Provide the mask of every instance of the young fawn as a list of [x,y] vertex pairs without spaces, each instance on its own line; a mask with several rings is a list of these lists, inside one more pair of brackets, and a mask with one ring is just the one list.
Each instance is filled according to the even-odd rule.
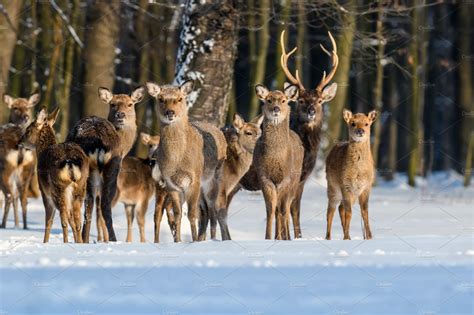
[[[291,213],[293,222],[295,238],[302,238],[300,223],[300,205],[305,183],[312,173],[316,163],[319,148],[323,118],[323,104],[330,101],[335,97],[337,89],[337,83],[329,84],[336,72],[338,64],[337,48],[335,40],[329,32],[329,36],[334,50],[330,52],[321,45],[322,50],[331,57],[332,64],[332,68],[328,75],[324,72],[322,79],[314,89],[306,89],[300,79],[297,71],[294,77],[288,68],[288,58],[296,51],[297,47],[288,53],[285,52],[284,35],[285,30],[281,34],[281,47],[282,51],[281,62],[281,66],[288,80],[293,84],[297,85],[299,90],[299,94],[295,109],[290,118],[290,128],[299,135],[304,147],[304,157],[301,177],[296,196],[291,207]],[[284,83],[286,88],[288,83]]]
[[344,240],[350,240],[349,230],[352,213],[352,206],[357,198],[361,208],[362,217],[364,222],[364,239],[372,239],[368,216],[368,204],[370,191],[375,177],[374,165],[370,145],[370,130],[372,123],[377,119],[377,111],[372,111],[367,115],[361,113],[353,114],[348,110],[344,110],[343,117],[347,124],[349,132],[349,141],[337,144],[330,152],[326,160],[326,174],[328,191],[327,228],[326,239],[331,240],[331,230],[335,209],[339,204],[339,212],[343,229],[344,236]]
[[[172,203],[164,186],[163,183],[154,181],[155,189],[155,201],[154,224],[154,242],[159,243],[160,230],[161,226],[161,222],[163,214],[166,209],[168,222],[173,238],[175,235],[175,226],[174,217],[172,211]],[[160,136],[152,136],[145,133],[141,133],[141,137],[142,143],[148,147],[148,157],[150,164],[152,170],[156,163],[155,155],[157,151],[159,144],[160,140]]]
[[256,94],[263,103],[263,128],[262,135],[258,140],[254,152],[253,163],[257,168],[258,181],[264,196],[267,214],[266,230],[265,239],[271,239],[273,217],[276,217],[275,239],[289,239],[288,221],[290,212],[290,206],[294,199],[300,179],[304,154],[304,150],[299,136],[290,129],[289,122],[290,110],[289,101],[295,101],[298,97],[298,88],[295,84],[289,86],[283,91],[270,91],[262,85],[256,85]]
[[15,227],[19,228],[18,207],[18,200],[20,200],[22,210],[23,224],[23,228],[27,229],[27,206],[28,188],[33,177],[36,160],[35,153],[31,150],[20,145],[19,144],[24,131],[23,127],[10,123],[0,127],[0,189],[4,196],[4,213],[2,223],[0,228],[5,228],[10,208],[13,204]]
[[24,98],[15,98],[7,94],[3,94],[3,100],[10,110],[9,122],[18,125],[23,125],[26,127],[30,122],[32,118],[32,109],[36,106],[40,99],[40,95],[37,93],[33,93],[28,99]]
[[63,235],[64,244],[68,242],[68,224],[70,225],[73,232],[75,242],[82,243],[81,228],[81,208],[85,198],[87,180],[89,169],[88,158],[79,145],[72,143],[65,143],[57,144],[53,127],[59,112],[59,107],[53,112],[49,116],[46,109],[42,109],[35,120],[27,128],[21,140],[23,147],[36,148],[38,159],[38,174],[39,184],[46,213],[45,218],[45,226],[44,243],[48,242],[56,208],[59,210]]
[[[108,120],[94,116],[84,118],[78,121],[68,134],[67,141],[74,142],[80,145],[89,158],[89,175],[88,179],[84,226],[82,232],[83,241],[88,243],[94,202],[97,206],[98,224],[106,227],[107,233],[104,233],[104,240],[116,241],[111,212],[112,202],[117,190],[117,180],[122,160],[132,147],[135,140],[137,131],[135,107],[144,97],[144,87],[138,87],[130,95],[122,94],[112,94],[107,88],[99,88],[99,98],[109,106]],[[102,236],[98,234],[98,240],[101,240]]]
[[241,115],[235,114],[233,120],[232,126],[222,129],[227,142],[227,154],[219,178],[216,202],[215,203],[215,212],[209,213],[202,211],[200,230],[200,234],[206,233],[208,218],[211,223],[211,238],[215,240],[217,223],[218,221],[221,231],[222,240],[231,240],[231,238],[227,222],[228,210],[228,206],[241,179],[248,170],[252,162],[254,149],[257,141],[261,135],[261,131],[260,127],[263,121],[263,116],[260,116],[252,122],[245,122]]
[[[157,100],[157,112],[162,125],[161,134],[161,141],[156,154],[157,162],[153,169],[153,177],[158,182],[164,182],[168,193],[173,205],[175,224],[175,242],[181,241],[180,228],[182,213],[182,203],[186,201],[188,208],[188,218],[190,222],[193,242],[198,239],[197,222],[199,218],[199,203],[205,207],[214,208],[217,183],[216,172],[221,167],[225,157],[226,149],[225,138],[218,128],[206,123],[189,123],[186,101],[186,97],[192,90],[193,85],[192,81],[186,81],[180,87],[166,86],[161,87],[154,83],[147,83],[148,93]],[[202,183],[202,199],[201,196],[201,181]]]

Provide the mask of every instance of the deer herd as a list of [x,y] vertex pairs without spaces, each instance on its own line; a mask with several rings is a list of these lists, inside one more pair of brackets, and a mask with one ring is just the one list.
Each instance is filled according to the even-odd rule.
[[[181,242],[181,221],[185,202],[193,241],[205,240],[210,225],[210,237],[215,240],[219,223],[222,240],[231,240],[228,222],[229,204],[240,189],[263,192],[266,210],[265,239],[290,240],[290,219],[293,226],[294,238],[301,238],[300,209],[304,187],[315,166],[322,131],[323,117],[323,104],[332,100],[336,95],[337,83],[330,84],[338,65],[337,47],[333,37],[329,34],[333,49],[329,52],[321,45],[322,50],[332,58],[332,69],[314,89],[305,89],[297,70],[294,76],[287,66],[289,57],[296,51],[296,47],[288,53],[284,47],[284,30],[281,35],[281,66],[290,83],[285,83],[283,90],[271,90],[260,84],[255,87],[256,94],[263,104],[261,115],[247,123],[238,113],[234,115],[232,125],[220,129],[210,123],[191,121],[188,116],[187,96],[193,91],[193,81],[187,81],[178,86],[166,85],[162,86],[151,82],[134,90],[130,95],[114,94],[106,88],[98,88],[98,96],[109,108],[108,119],[93,116],[80,119],[70,130],[64,143],[57,143],[53,126],[59,114],[59,107],[49,113],[45,107],[33,118],[32,112],[41,97],[37,93],[27,98],[14,98],[6,94],[2,98],[10,110],[9,123],[0,127],[0,185],[4,200],[2,228],[6,228],[10,207],[13,206],[15,227],[19,227],[18,200],[22,209],[23,227],[27,229],[27,201],[30,184],[37,177],[45,210],[44,242],[48,242],[56,210],[59,210],[64,242],[68,242],[68,230],[70,225],[75,242],[88,243],[95,204],[98,241],[116,241],[111,210],[119,202],[124,204],[127,220],[127,242],[132,241],[132,225],[135,215],[138,223],[141,243],[145,241],[145,217],[150,200],[155,196],[154,241],[159,243],[161,222],[165,210],[169,227],[175,242]],[[377,112],[351,114],[350,110],[343,110],[343,116],[349,131],[349,140],[335,145],[326,159],[327,194],[328,198],[326,239],[331,239],[331,228],[335,210],[338,206],[344,239],[350,239],[349,231],[353,204],[358,199],[361,209],[364,239],[372,239],[368,215],[368,200],[374,177],[374,168],[370,146],[370,127],[377,117]],[[137,137],[135,105],[143,101],[146,91],[154,100],[161,127],[159,137],[143,133],[139,137],[148,148],[147,159],[127,156]],[[83,223],[81,210],[85,209]]]

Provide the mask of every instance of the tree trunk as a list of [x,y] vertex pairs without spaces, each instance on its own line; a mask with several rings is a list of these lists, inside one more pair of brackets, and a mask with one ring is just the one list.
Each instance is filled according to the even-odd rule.
[[[66,44],[64,56],[64,64],[63,68],[64,76],[64,81],[61,87],[60,96],[58,102],[62,109],[60,129],[59,132],[62,140],[66,138],[69,128],[70,97],[72,79],[73,77],[74,65],[75,41],[70,37]],[[80,8],[80,0],[74,0],[73,6],[71,10],[70,17],[70,23],[73,28],[77,30],[77,22],[79,14]]]
[[206,121],[220,126],[224,123],[231,96],[231,88],[233,81],[234,62],[236,58],[238,34],[238,20],[239,16],[233,0],[228,0],[217,2],[209,0],[204,1],[188,0],[185,8],[183,20],[183,27],[180,38],[180,46],[178,50],[175,83],[180,83],[191,78],[195,83],[194,90],[188,97],[189,115],[191,120]]
[[258,23],[259,28],[256,48],[257,46],[258,48],[256,52],[256,62],[251,69],[251,83],[250,102],[249,119],[252,119],[259,113],[260,105],[259,101],[253,89],[256,84],[264,84],[266,69],[266,65],[268,49],[270,37],[269,21],[270,11],[270,4],[269,0],[262,0],[259,7],[260,15],[259,14],[260,19]]
[[399,105],[399,93],[397,87],[397,69],[393,65],[390,74],[390,91],[389,106],[391,114],[389,118],[389,136],[388,159],[388,166],[386,171],[385,169],[385,179],[390,181],[394,179],[394,175],[397,170],[397,145],[398,143],[397,138],[398,134],[397,115],[397,109]]
[[[356,28],[356,20],[353,13],[341,12],[342,18],[341,32],[337,38],[337,44],[339,60],[339,63],[337,71],[332,81],[338,83],[338,88],[336,97],[331,102],[329,106],[328,129],[327,131],[328,143],[327,151],[339,140],[341,131],[341,125],[343,120],[342,115],[342,110],[347,104],[349,88],[349,76],[351,65],[351,58],[354,36]],[[355,6],[355,0],[349,0],[344,6],[349,12],[354,12]]]
[[[470,153],[468,148],[472,141],[472,137],[474,122],[473,115],[474,111],[474,107],[472,71],[472,59],[471,40],[472,26],[471,19],[474,12],[473,5],[463,1],[460,4],[458,24],[458,41],[457,45],[459,54],[458,59],[460,63],[458,68],[459,78],[459,102],[462,110],[461,117],[460,139],[461,139],[460,151],[461,159],[468,157]],[[465,166],[470,161],[466,160],[462,162]],[[464,171],[468,171],[467,167]]]
[[[16,42],[19,22],[19,16],[22,6],[22,0],[10,1],[6,1],[2,0],[0,4],[5,11],[7,15],[0,13],[0,42],[2,46],[0,50],[0,97],[7,92],[9,71]],[[0,124],[7,122],[8,118],[8,111],[4,105],[0,106]]]
[[471,179],[472,170],[474,154],[474,131],[470,136],[470,140],[467,148],[464,175],[464,186],[467,187],[470,185]]
[[[280,8],[278,30],[276,35],[279,39],[282,31],[285,30],[286,34],[285,39],[285,46],[287,46],[288,40],[290,36],[288,29],[288,23],[289,17],[291,13],[291,0],[280,0]],[[281,66],[280,62],[282,50],[278,40],[278,42],[276,45],[277,54],[275,54],[275,70],[276,68],[275,78],[272,87],[278,89],[282,89],[286,78]]]
[[[376,64],[376,77],[373,98],[374,96],[374,105],[376,110],[381,114],[383,107],[382,101],[383,87],[383,82],[384,68],[383,61],[385,50],[385,41],[383,33],[383,22],[384,18],[383,5],[381,0],[378,4],[378,15],[376,25],[376,37],[378,44],[376,56],[375,60]],[[378,168],[379,164],[378,162],[380,141],[382,126],[382,120],[380,116],[379,119],[376,120],[374,128],[374,139],[372,147],[372,151],[374,162],[375,167]]]
[[95,115],[103,117],[107,117],[108,109],[98,97],[98,88],[102,86],[112,90],[115,79],[115,65],[114,61],[116,53],[116,44],[118,40],[120,27],[120,0],[113,0],[111,1],[98,1],[92,4],[89,9],[87,23],[92,31],[86,32],[86,39],[84,52],[85,66],[84,103],[83,107],[85,116]]
[[420,127],[420,97],[419,95],[420,91],[419,68],[419,44],[420,40],[419,27],[420,23],[419,14],[419,9],[413,9],[412,14],[412,39],[409,50],[409,59],[411,78],[411,89],[412,93],[411,98],[411,108],[409,112],[408,118],[410,130],[409,138],[409,158],[407,174],[408,172],[408,184],[413,187],[416,185],[415,178],[417,174],[419,162],[418,160],[420,156],[419,151],[419,136],[418,131]]

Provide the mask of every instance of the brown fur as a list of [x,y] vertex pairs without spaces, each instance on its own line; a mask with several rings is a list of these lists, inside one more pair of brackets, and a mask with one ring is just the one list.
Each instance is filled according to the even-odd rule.
[[300,179],[304,153],[303,147],[297,134],[290,130],[289,125],[290,108],[287,102],[296,100],[298,93],[297,86],[292,85],[287,87],[284,92],[278,91],[270,91],[262,85],[256,85],[256,92],[259,98],[264,101],[263,110],[264,119],[262,137],[257,141],[252,164],[257,166],[258,181],[265,199],[267,214],[266,239],[271,239],[272,221],[276,215],[275,239],[290,239],[287,227],[287,222],[289,218],[291,201],[293,201]]
[[201,219],[201,233],[205,233],[209,217],[211,224],[211,238],[216,239],[216,232],[217,222],[219,222],[221,232],[222,240],[231,240],[231,238],[227,223],[228,209],[229,204],[236,188],[239,184],[240,180],[248,170],[252,162],[253,154],[257,139],[261,136],[261,131],[260,126],[263,120],[263,116],[258,117],[254,122],[247,123],[237,114],[235,114],[232,127],[226,128],[223,131],[227,144],[227,154],[218,180],[217,197],[215,204],[215,213],[209,213],[203,211],[204,215]]
[[[66,139],[79,144],[88,156],[90,161],[90,168],[87,189],[85,219],[82,235],[84,242],[89,242],[89,237],[93,206],[97,204],[97,218],[98,226],[106,227],[107,231],[103,236],[104,241],[116,241],[116,237],[114,232],[111,211],[112,201],[116,194],[118,176],[122,159],[130,150],[136,138],[136,124],[135,105],[143,99],[144,93],[144,87],[139,87],[133,91],[130,96],[122,94],[115,95],[105,88],[99,88],[99,98],[110,107],[109,111],[108,120],[94,116],[81,119],[73,128]],[[101,229],[98,229],[98,240],[102,240]]]
[[88,159],[84,152],[79,145],[72,143],[65,143],[57,144],[56,141],[53,126],[59,112],[59,108],[48,116],[46,109],[42,109],[36,120],[29,125],[21,141],[24,147],[35,147],[38,155],[38,178],[44,206],[46,211],[44,242],[48,242],[54,217],[55,209],[59,209],[64,242],[68,243],[68,223],[73,231],[75,242],[82,243],[81,230],[81,207],[85,198],[87,178],[89,170]]
[[[172,199],[176,228],[175,241],[181,241],[180,230],[182,202],[186,201],[188,206],[188,217],[190,221],[193,241],[198,240],[197,221],[200,216],[198,205],[201,201],[201,206],[210,208],[214,207],[216,191],[216,175],[225,158],[225,139],[218,129],[208,124],[201,123],[189,124],[186,103],[186,97],[192,89],[192,81],[187,81],[179,87],[166,86],[160,87],[153,83],[147,83],[148,93],[157,99],[157,108],[158,116],[162,124],[161,141],[156,155],[158,163],[154,167],[154,179],[165,183],[167,191]],[[202,180],[202,199],[200,193]]]
[[370,145],[370,128],[377,116],[377,111],[372,111],[367,115],[360,113],[353,115],[349,110],[344,110],[343,116],[348,126],[349,132],[349,141],[338,144],[330,151],[326,161],[326,174],[328,185],[327,233],[326,234],[326,239],[331,239],[331,229],[334,213],[337,206],[339,206],[339,212],[343,229],[345,240],[350,239],[349,231],[352,212],[352,206],[357,199],[361,207],[362,216],[364,223],[364,239],[371,239],[372,237],[368,217],[368,203],[370,191],[375,177],[374,163],[372,157]]
[[27,229],[27,202],[28,190],[34,171],[36,160],[35,152],[18,145],[23,134],[23,128],[15,124],[10,123],[1,127],[0,128],[0,188],[4,195],[4,213],[1,228],[5,228],[10,206],[13,204],[15,227],[19,228],[18,207],[18,198],[22,207],[23,229]]

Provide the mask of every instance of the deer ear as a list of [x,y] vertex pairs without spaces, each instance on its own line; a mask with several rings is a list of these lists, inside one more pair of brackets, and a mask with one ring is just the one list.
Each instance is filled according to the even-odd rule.
[[47,109],[44,106],[39,112],[36,119],[36,122],[41,125],[45,123],[47,121],[48,117]]
[[269,91],[265,86],[261,84],[257,84],[255,87],[255,91],[257,96],[260,100],[265,100],[269,93]]
[[3,95],[3,99],[4,103],[9,107],[7,108],[11,108],[12,105],[14,101],[14,98],[7,94],[5,94]]
[[179,86],[181,87],[179,87],[181,91],[182,92],[187,95],[188,94],[192,92],[194,86],[194,82],[192,80],[188,80],[186,81]]
[[132,100],[135,104],[140,102],[142,101],[144,97],[144,93],[145,91],[144,87],[141,86],[137,88],[131,93],[131,98]]
[[149,141],[150,143],[151,137],[149,134],[145,133],[142,132],[140,135],[141,136],[141,140],[143,144],[148,145]]
[[349,122],[353,115],[351,111],[346,109],[344,109],[343,112],[343,117],[346,122],[349,123]]
[[259,116],[255,117],[252,121],[252,123],[255,123],[259,128],[263,122],[264,118],[264,115],[260,114]]
[[110,90],[104,87],[99,87],[98,92],[99,97],[104,103],[109,104],[113,97],[113,95]]
[[60,111],[59,105],[53,112],[48,115],[48,124],[51,126],[53,126],[57,119]]
[[291,85],[291,84],[285,88],[284,92],[288,99],[292,101],[296,101],[298,97],[299,93],[299,90],[297,86],[295,85]]
[[337,83],[332,83],[324,88],[322,92],[322,96],[323,102],[328,102],[332,100],[335,96],[337,91]]
[[38,103],[40,100],[40,95],[39,93],[35,93],[31,95],[28,100],[28,107],[31,108],[38,104]]
[[368,115],[368,116],[372,123],[379,117],[377,116],[379,116],[377,111],[375,110],[371,111]]
[[234,116],[232,125],[237,129],[241,129],[244,126],[245,122],[243,118],[237,113],[235,113]]
[[155,83],[151,82],[147,82],[146,85],[147,91],[149,95],[156,98],[159,93],[161,92],[161,88]]

